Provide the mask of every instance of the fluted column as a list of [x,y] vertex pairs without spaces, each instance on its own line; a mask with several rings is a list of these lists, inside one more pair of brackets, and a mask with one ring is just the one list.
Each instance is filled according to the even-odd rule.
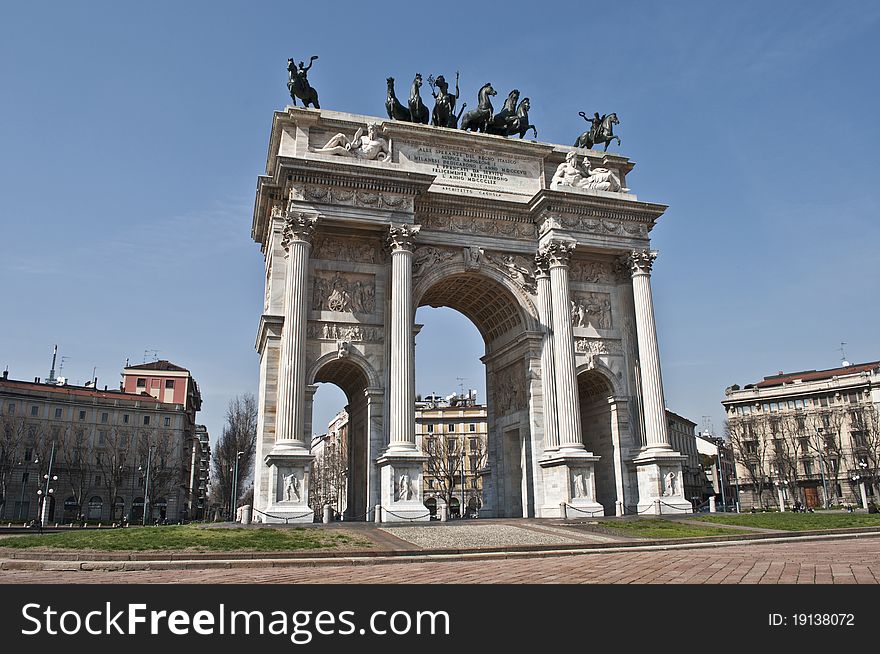
[[555,368],[557,407],[557,418],[560,450],[571,451],[586,451],[582,442],[573,335],[571,321],[569,282],[569,258],[576,244],[573,240],[558,238],[548,241],[540,252],[548,257],[550,272],[553,357]]
[[557,407],[555,368],[553,357],[553,344],[551,283],[548,257],[544,254],[539,253],[535,255],[539,319],[545,331],[542,343],[541,354],[541,362],[545,440],[545,452],[556,451],[559,447],[559,431],[557,417]]
[[631,270],[638,341],[639,363],[641,375],[641,387],[647,449],[670,450],[670,446],[665,417],[665,407],[650,279],[651,268],[658,253],[648,250],[632,251],[627,259]]
[[412,255],[415,235],[421,226],[401,224],[391,226],[388,241],[392,259],[391,310],[390,397],[390,419],[389,452],[417,451],[415,433],[415,381],[412,291]]
[[317,216],[291,211],[285,217],[282,242],[287,262],[284,319],[281,343],[281,355],[279,375],[275,449],[308,450],[305,439],[306,350],[308,259]]

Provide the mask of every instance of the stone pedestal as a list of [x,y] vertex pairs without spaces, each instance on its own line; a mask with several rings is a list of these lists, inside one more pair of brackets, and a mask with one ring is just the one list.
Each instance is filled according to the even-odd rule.
[[668,453],[658,453],[649,450],[632,460],[636,466],[639,495],[637,507],[639,514],[664,514],[693,513],[693,506],[684,496],[682,463],[686,457],[674,452]]
[[308,505],[308,490],[311,465],[314,458],[307,450],[290,448],[287,452],[281,451],[276,447],[271,454],[267,456],[265,461],[269,469],[269,501],[264,512],[259,516],[262,521],[268,523],[312,523],[314,518],[313,510]]
[[595,500],[596,495],[594,465],[601,458],[588,452],[565,453],[561,452],[543,459],[539,462],[542,469],[545,493],[543,506],[541,512],[541,517],[556,517],[573,519],[605,516],[604,507]]
[[388,452],[376,461],[380,468],[381,522],[396,522],[429,521],[430,513],[422,499],[423,471],[427,457],[418,453],[402,454]]

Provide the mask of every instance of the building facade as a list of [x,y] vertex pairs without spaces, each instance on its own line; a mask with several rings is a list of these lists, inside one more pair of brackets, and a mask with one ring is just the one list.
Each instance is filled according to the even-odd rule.
[[738,488],[734,455],[733,450],[729,442],[706,431],[697,435],[696,442],[698,451],[701,457],[704,476],[704,497],[714,496],[719,510],[731,509],[737,506],[738,498]]
[[839,368],[775,374],[755,383],[727,388],[722,403],[727,414],[729,437],[734,451],[742,508],[791,507],[797,503],[807,507],[846,504],[865,505],[877,497],[878,465],[880,461],[880,430],[878,426],[878,407],[880,403],[880,361],[854,365],[844,362]]
[[702,466],[697,448],[695,432],[696,423],[667,409],[666,414],[670,443],[675,450],[682,454],[685,458],[682,464],[682,472],[685,497],[696,507],[703,500],[705,489],[705,474]]
[[[170,394],[160,392],[159,398],[145,391],[137,393],[80,386],[11,380],[5,373],[0,382],[0,480],[4,499],[0,520],[24,522],[42,517],[41,499],[49,490],[48,521],[57,523],[142,521],[146,510],[147,522],[189,520],[199,500],[199,475],[193,475],[194,450],[198,446],[197,465],[202,465],[202,443],[195,433],[195,414],[201,402],[196,384],[185,370],[163,361],[130,368],[140,375],[166,376],[164,368],[174,366],[174,382],[185,390],[181,395],[169,384]],[[48,486],[43,476],[52,474]]]
[[477,403],[474,391],[466,395],[452,396],[448,398],[430,397],[416,404],[416,435],[421,448],[427,457],[423,479],[422,492],[425,505],[434,515],[439,506],[447,506],[451,517],[476,516],[483,505],[483,473],[488,461],[488,406]]

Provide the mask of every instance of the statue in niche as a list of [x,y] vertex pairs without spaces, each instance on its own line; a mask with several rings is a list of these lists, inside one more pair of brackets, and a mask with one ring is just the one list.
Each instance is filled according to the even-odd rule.
[[562,190],[566,187],[617,192],[629,192],[628,188],[622,187],[616,173],[606,168],[599,168],[591,169],[588,161],[585,157],[579,163],[576,151],[571,151],[566,154],[566,160],[558,166],[551,181],[551,190]]
[[675,493],[675,473],[671,471],[665,475],[664,482],[664,496],[673,496]]
[[587,498],[588,494],[586,482],[586,474],[582,471],[578,471],[574,476],[573,482],[574,488],[574,499],[580,499]]
[[312,56],[307,67],[302,60],[297,67],[293,59],[288,59],[288,67],[289,77],[288,88],[290,93],[293,106],[297,106],[295,98],[298,97],[302,100],[304,108],[308,108],[310,104],[319,109],[318,96],[316,90],[310,86],[307,77],[308,70],[312,67],[314,60],[318,60],[318,56]]
[[412,489],[409,474],[405,472],[399,477],[397,496],[397,501],[407,501],[412,499]]
[[391,156],[389,142],[378,135],[380,126],[375,123],[369,123],[365,135],[363,128],[359,128],[352,139],[341,133],[337,133],[321,148],[308,147],[310,152],[338,155],[364,160],[389,161]]
[[283,479],[284,485],[284,497],[286,501],[301,501],[300,488],[300,482],[295,473],[291,473],[287,475],[284,475]]

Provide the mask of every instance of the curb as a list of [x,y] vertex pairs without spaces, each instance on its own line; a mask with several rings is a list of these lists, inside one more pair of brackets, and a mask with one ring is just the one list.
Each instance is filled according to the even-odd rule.
[[395,552],[345,553],[309,557],[277,556],[280,553],[254,554],[249,557],[204,559],[122,560],[95,559],[81,560],[69,560],[26,558],[12,558],[0,559],[0,570],[25,571],[88,572],[92,571],[111,572],[224,569],[313,567],[320,566],[350,566],[401,563],[423,563],[466,559],[470,561],[556,557],[634,551],[657,551],[800,541],[820,541],[879,537],[880,530],[872,529],[868,531],[827,532],[809,533],[799,532],[769,535],[762,534],[724,537],[712,539],[681,539],[674,542],[652,541],[574,546],[538,546],[526,551],[511,548],[501,549],[442,550]]

